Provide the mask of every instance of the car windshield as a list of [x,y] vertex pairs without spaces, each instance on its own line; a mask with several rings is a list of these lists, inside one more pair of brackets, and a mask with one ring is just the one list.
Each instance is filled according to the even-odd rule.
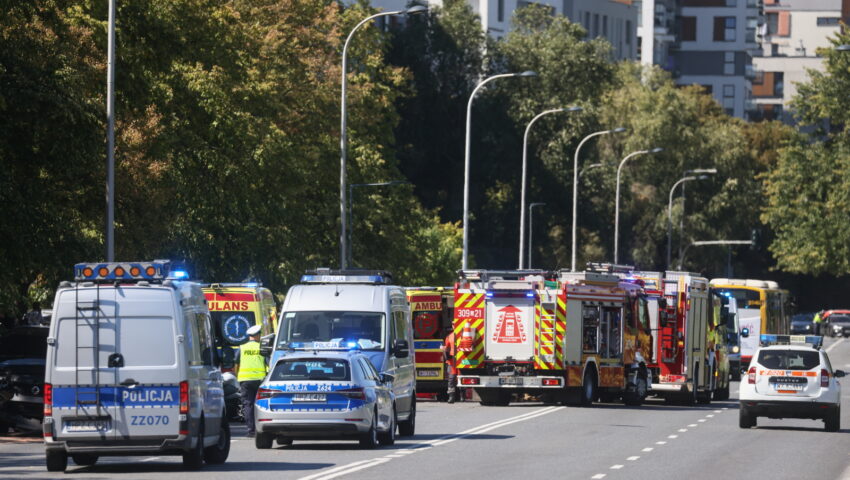
[[718,288],[717,291],[722,295],[729,297],[735,298],[737,302],[737,308],[742,309],[757,309],[761,307],[760,293],[758,291],[740,288]]
[[830,323],[839,323],[843,324],[850,323],[850,316],[849,316],[845,314],[833,314],[828,317]]
[[283,317],[278,348],[318,349],[359,347],[364,350],[383,350],[386,333],[385,314],[378,312],[308,311],[310,312],[286,312]]
[[804,319],[800,320],[792,320],[792,325],[803,326],[808,325],[812,323],[812,320],[808,319]]
[[820,359],[819,352],[815,351],[795,350],[763,350],[759,352],[758,363],[768,369],[803,370],[810,370],[820,366]]
[[339,359],[310,358],[308,359],[285,359],[278,362],[275,366],[269,378],[270,381],[297,381],[318,380],[349,381],[351,378],[349,365],[348,361]]

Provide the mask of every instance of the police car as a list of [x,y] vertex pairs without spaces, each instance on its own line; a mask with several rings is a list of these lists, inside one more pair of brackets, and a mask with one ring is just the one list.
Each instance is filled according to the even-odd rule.
[[826,431],[833,432],[840,430],[840,409],[841,387],[837,380],[846,374],[841,370],[833,371],[826,353],[820,349],[823,337],[817,336],[783,335],[772,335],[762,334],[760,338],[761,346],[754,355],[747,372],[746,381],[741,381],[739,398],[740,402],[739,425],[742,429],[756,426],[758,416],[773,418],[797,418],[820,419],[824,421]]
[[255,444],[258,449],[269,449],[275,439],[281,446],[295,440],[356,439],[365,448],[394,444],[397,424],[396,399],[392,390],[393,375],[378,373],[366,355],[359,351],[357,343],[351,342],[354,350],[294,352],[279,358],[258,390],[255,405],[256,432]]

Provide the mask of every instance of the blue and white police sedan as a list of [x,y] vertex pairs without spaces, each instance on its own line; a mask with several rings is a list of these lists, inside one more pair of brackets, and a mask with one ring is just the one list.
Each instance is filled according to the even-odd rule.
[[279,359],[259,388],[255,404],[256,433],[255,444],[258,449],[269,449],[275,439],[281,445],[290,443],[294,440],[355,439],[365,448],[394,444],[397,426],[394,396],[391,389],[392,375],[378,373],[367,357],[359,351],[342,351],[292,352]]

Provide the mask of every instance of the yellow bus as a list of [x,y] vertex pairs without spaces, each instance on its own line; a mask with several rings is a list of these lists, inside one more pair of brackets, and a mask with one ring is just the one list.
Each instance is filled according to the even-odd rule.
[[[710,280],[710,285],[718,294],[735,299],[737,303],[741,365],[741,370],[746,370],[752,357],[759,345],[759,338],[761,334],[790,334],[790,316],[791,318],[789,293],[785,290],[780,289],[777,283],[772,281],[719,278]],[[743,335],[746,328],[747,336]]]

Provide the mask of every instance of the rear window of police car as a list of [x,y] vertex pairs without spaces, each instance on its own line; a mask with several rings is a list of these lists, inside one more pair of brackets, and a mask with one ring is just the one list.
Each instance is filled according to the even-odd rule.
[[348,360],[336,359],[332,359],[311,358],[309,359],[302,359],[282,360],[277,363],[269,378],[270,381],[298,381],[321,380],[346,381],[351,380],[350,367]]
[[759,354],[758,363],[768,369],[805,370],[810,370],[819,366],[821,362],[819,352],[815,351],[793,350],[762,350]]

